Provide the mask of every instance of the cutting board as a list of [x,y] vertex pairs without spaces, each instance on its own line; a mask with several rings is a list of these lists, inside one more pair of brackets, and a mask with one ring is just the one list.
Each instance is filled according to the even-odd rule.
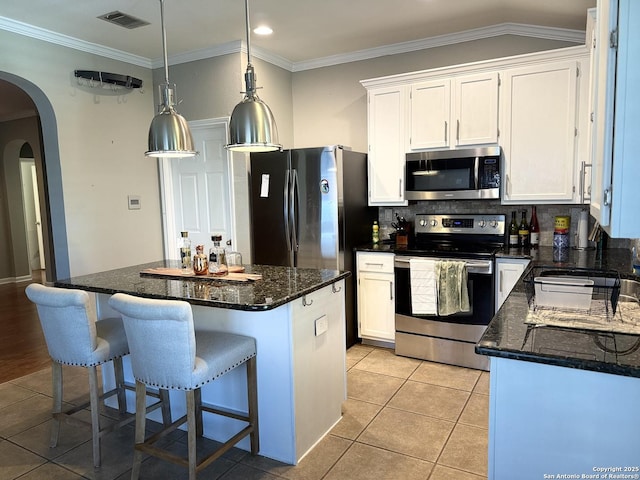
[[[233,266],[231,271],[226,276],[202,275],[196,275],[192,273],[185,275],[180,268],[174,268],[159,267],[142,270],[140,273],[141,276],[156,276],[180,280],[184,279],[195,280],[209,280],[224,281],[247,282],[254,281],[263,279],[261,274],[255,274],[245,273],[242,271],[233,271]],[[240,269],[244,270],[244,267],[237,267]]]

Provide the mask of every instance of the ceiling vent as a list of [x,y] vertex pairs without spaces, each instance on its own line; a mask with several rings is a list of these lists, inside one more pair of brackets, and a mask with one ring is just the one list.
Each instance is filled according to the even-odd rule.
[[119,11],[114,11],[100,16],[96,18],[98,18],[117,25],[128,29],[132,29],[144,26],[150,23]]

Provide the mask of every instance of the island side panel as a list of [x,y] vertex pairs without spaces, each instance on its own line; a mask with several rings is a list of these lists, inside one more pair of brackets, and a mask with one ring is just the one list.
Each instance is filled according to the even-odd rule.
[[640,378],[629,377],[497,357],[491,357],[489,440],[489,479],[498,480],[512,479],[515,475],[523,480],[530,479],[554,478],[548,475],[567,474],[589,475],[598,473],[593,468],[604,467],[638,467],[640,416],[638,405],[640,397]]
[[294,372],[296,439],[296,448],[299,460],[321,440],[341,418],[343,403],[346,399],[346,387],[345,310],[344,281],[331,285],[292,302],[293,321]]

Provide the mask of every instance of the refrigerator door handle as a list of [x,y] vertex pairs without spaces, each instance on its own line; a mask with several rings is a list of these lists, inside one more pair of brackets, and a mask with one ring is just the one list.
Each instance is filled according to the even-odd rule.
[[283,188],[284,202],[283,200],[284,208],[284,219],[285,235],[286,239],[288,256],[291,257],[292,248],[291,241],[291,235],[289,218],[290,212],[289,197],[290,185],[290,176],[291,172],[288,168],[285,171],[284,190]]
[[[292,247],[294,255],[294,260],[297,260],[296,256],[298,249],[298,214],[296,206],[297,202],[299,205],[299,200],[298,179],[297,170],[293,168],[291,178],[292,178],[291,197],[291,218],[292,240]],[[297,261],[291,266],[296,266]]]

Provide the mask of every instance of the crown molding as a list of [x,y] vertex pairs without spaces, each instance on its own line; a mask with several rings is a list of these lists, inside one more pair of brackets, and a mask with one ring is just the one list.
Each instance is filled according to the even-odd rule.
[[[169,65],[176,65],[210,58],[224,55],[241,53],[246,55],[247,51],[246,42],[238,40],[220,45],[168,56],[168,61]],[[258,58],[264,61],[292,72],[295,64],[286,59],[262,49],[252,46],[251,54],[253,58]],[[152,68],[159,68],[163,67],[163,59],[159,58],[152,61]]]
[[497,25],[448,34],[407,42],[398,43],[370,49],[294,63],[293,72],[325,67],[391,55],[406,53],[454,44],[505,35],[523,36],[571,42],[584,45],[585,37],[584,31],[511,23],[504,23]]
[[152,62],[147,58],[82,40],[31,25],[4,17],[0,16],[0,29],[32,38],[97,55],[147,68],[151,68]]
[[[398,43],[349,53],[329,56],[302,62],[293,62],[258,48],[252,47],[252,56],[292,72],[296,72],[375,58],[383,56],[399,54],[504,35],[513,35],[555,40],[583,44],[585,40],[585,31],[511,23],[504,23],[497,25],[427,38],[414,41]],[[150,59],[82,40],[0,16],[0,29],[48,42],[150,69],[163,67],[163,59]],[[246,53],[246,43],[242,41],[233,41],[225,44],[173,55],[168,58],[169,65],[179,64],[229,54]]]

